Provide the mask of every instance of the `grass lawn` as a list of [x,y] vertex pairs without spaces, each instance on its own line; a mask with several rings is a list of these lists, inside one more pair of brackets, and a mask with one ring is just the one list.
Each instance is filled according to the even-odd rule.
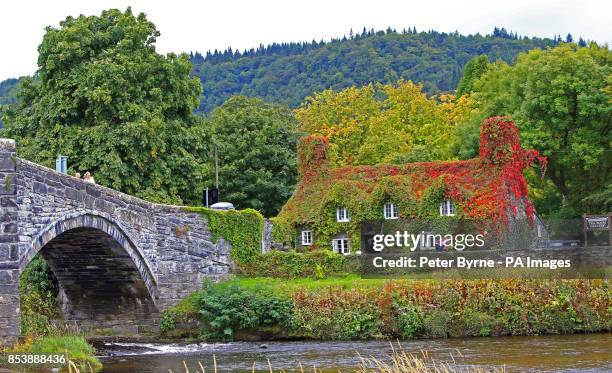
[[[395,279],[391,280],[384,278],[363,278],[358,275],[350,275],[342,277],[331,277],[322,279],[304,278],[287,279],[279,278],[255,277],[236,277],[226,282],[220,283],[219,286],[227,286],[238,285],[245,288],[254,289],[261,288],[270,289],[275,293],[290,294],[298,290],[308,290],[310,291],[330,287],[339,287],[343,289],[359,288],[362,289],[379,287],[386,282],[390,281],[406,283],[414,281],[410,279]],[[418,280],[421,281],[429,281],[427,280]]]

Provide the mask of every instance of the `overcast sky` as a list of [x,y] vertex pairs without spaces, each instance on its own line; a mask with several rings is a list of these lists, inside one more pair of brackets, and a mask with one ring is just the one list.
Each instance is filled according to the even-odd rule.
[[2,1],[0,8],[0,80],[33,73],[36,69],[37,47],[47,25],[56,26],[67,16],[99,14],[103,9],[112,8],[124,9],[131,4],[134,13],[145,12],[161,33],[157,44],[159,52],[184,52],[232,48],[241,50],[272,42],[293,41],[327,40],[363,28],[385,29],[390,26],[399,30],[416,25],[417,30],[458,31],[464,34],[477,33],[486,34],[491,32],[494,26],[503,26],[522,35],[548,37],[566,33],[607,44],[612,40],[612,0],[449,0],[299,0],[233,0],[201,1],[163,0],[159,1],[83,0],[63,0],[43,1],[19,0]]

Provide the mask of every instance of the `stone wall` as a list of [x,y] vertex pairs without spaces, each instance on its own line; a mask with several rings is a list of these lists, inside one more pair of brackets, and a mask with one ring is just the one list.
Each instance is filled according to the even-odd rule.
[[19,306],[20,306],[18,287],[19,273],[19,260],[17,222],[16,186],[15,181],[16,175],[15,144],[12,140],[0,139],[0,345],[14,342],[20,334]]
[[[98,185],[92,184],[16,157],[13,140],[0,139],[0,299],[0,338],[10,340],[19,334],[19,304],[18,283],[19,275],[38,252],[53,260],[61,291],[67,301],[72,297],[72,307],[66,304],[65,311],[78,319],[83,319],[94,305],[74,299],[75,294],[83,294],[85,285],[91,285],[87,292],[116,290],[128,294],[131,290],[138,294],[139,303],[147,307],[147,302],[138,291],[144,290],[153,308],[147,315],[157,314],[199,288],[204,278],[218,279],[228,274],[231,268],[230,245],[221,239],[214,245],[207,223],[200,214],[188,212],[183,207],[154,204]],[[108,284],[95,283],[95,271],[102,273]],[[112,288],[109,284],[122,281],[126,289]],[[131,316],[140,317],[135,307],[127,306],[123,310],[134,310]],[[116,301],[126,304],[131,302],[124,296]],[[132,278],[135,273],[142,283],[142,288]],[[81,261],[70,261],[71,257],[80,257]],[[93,314],[89,319],[99,321]]]

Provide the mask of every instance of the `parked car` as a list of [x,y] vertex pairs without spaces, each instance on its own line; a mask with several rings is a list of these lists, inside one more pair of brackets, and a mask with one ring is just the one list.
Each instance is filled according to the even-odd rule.
[[229,210],[233,210],[235,209],[233,204],[228,202],[219,202],[210,206],[211,209],[216,210],[225,211]]

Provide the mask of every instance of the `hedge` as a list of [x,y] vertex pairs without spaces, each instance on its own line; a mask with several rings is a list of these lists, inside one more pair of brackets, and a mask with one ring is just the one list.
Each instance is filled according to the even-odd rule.
[[[188,319],[197,321],[197,327],[177,334],[194,336],[205,340],[214,339],[231,339],[246,333],[264,339],[287,338],[330,340],[344,339],[409,338],[432,338],[481,336],[559,334],[606,331],[612,330],[612,298],[609,280],[421,280],[369,281],[368,285],[362,280],[354,282],[353,286],[347,286],[346,281],[339,279],[337,285],[327,280],[321,281],[327,285],[319,287],[316,280],[310,280],[313,286],[305,286],[299,281],[301,286],[289,287],[290,280],[262,280],[258,283],[252,279],[247,280],[248,286],[242,285],[240,278],[226,283],[211,285],[195,293],[186,301],[193,305],[188,313],[170,309],[165,315],[167,326],[184,323]],[[231,307],[232,313],[217,312],[224,307]],[[171,326],[164,332],[177,333]]]

